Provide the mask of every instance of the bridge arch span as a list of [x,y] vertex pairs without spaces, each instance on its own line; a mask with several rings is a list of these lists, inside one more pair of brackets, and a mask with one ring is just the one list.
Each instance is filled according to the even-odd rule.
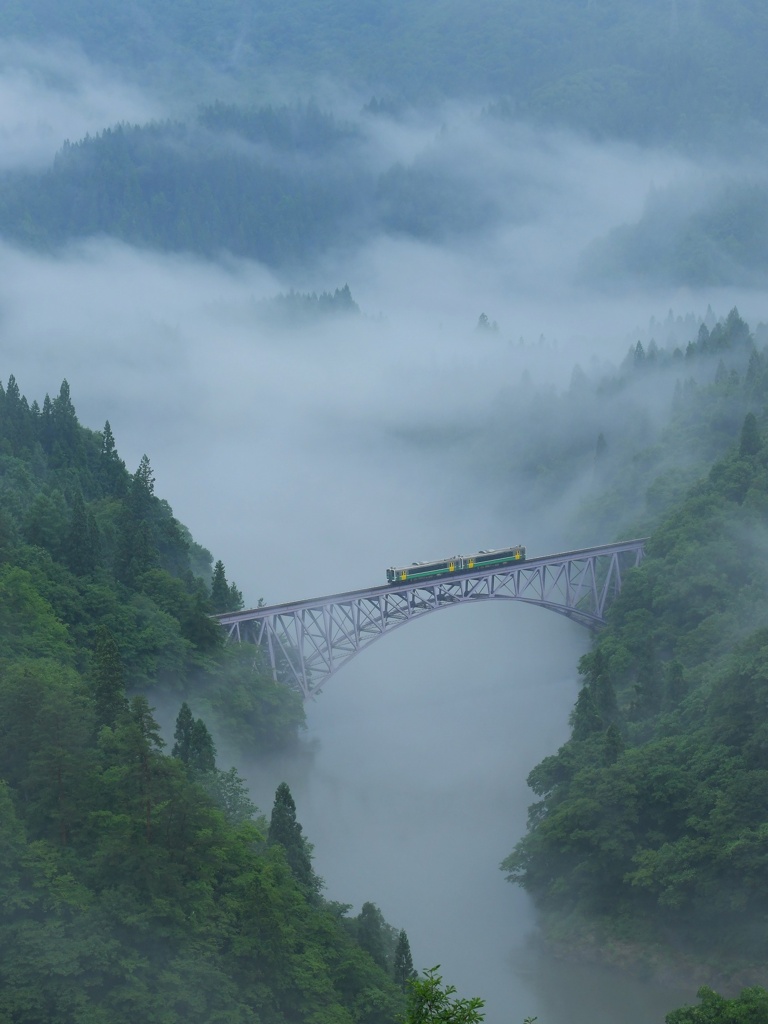
[[265,653],[275,678],[301,691],[305,699],[316,694],[336,671],[380,638],[411,621],[447,607],[469,602],[509,600],[536,605],[567,617],[592,630],[604,625],[606,611],[621,589],[624,573],[638,565],[644,554],[645,538],[541,557],[496,569],[466,572],[429,581],[385,585],[326,597],[258,608],[216,616],[231,640],[257,644]]

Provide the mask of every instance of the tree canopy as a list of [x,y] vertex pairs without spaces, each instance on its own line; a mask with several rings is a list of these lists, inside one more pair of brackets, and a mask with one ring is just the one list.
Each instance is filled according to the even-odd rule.
[[[695,421],[698,477],[679,498],[669,493],[645,521],[654,524],[642,564],[629,575],[592,650],[580,662],[581,687],[571,717],[570,740],[531,771],[528,781],[538,801],[530,807],[528,832],[502,866],[510,880],[523,885],[576,942],[599,933],[603,947],[618,935],[645,948],[651,960],[675,952],[750,969],[761,957],[768,887],[761,847],[768,810],[768,773],[764,754],[768,589],[763,553],[768,491],[768,450],[764,359],[733,316],[721,337],[720,362],[711,385],[673,403],[673,426],[684,444]],[[632,373],[648,373],[647,356],[641,365],[632,353]],[[699,332],[698,346],[711,346],[715,331]],[[725,442],[714,462],[707,456]],[[726,368],[725,358],[742,371]]]
[[[254,665],[254,653],[224,648],[219,628],[209,617],[213,610],[211,555],[190,537],[155,491],[154,473],[146,455],[133,475],[121,463],[109,424],[100,434],[79,425],[66,381],[57,399],[29,406],[12,376],[0,394],[0,550],[0,1018],[32,1024],[209,1024],[217,1022],[392,1024],[404,1008],[403,994],[386,963],[378,964],[356,939],[354,921],[323,900],[289,790],[285,795],[288,828],[268,827],[235,769],[219,770],[209,720],[230,744],[239,735],[266,750],[292,743],[302,720],[298,699]],[[149,698],[152,693],[180,703],[171,755],[167,750]]]

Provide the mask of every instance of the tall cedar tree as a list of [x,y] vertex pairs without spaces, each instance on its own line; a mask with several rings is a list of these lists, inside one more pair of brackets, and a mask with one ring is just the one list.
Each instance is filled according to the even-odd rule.
[[134,798],[143,808],[145,834],[147,842],[151,842],[153,815],[155,780],[160,763],[159,754],[164,744],[147,699],[142,696],[134,696],[130,703],[128,716],[122,719],[125,725],[125,734],[124,743],[127,756],[126,760],[135,767],[133,791]]
[[98,555],[99,547],[97,529],[93,516],[88,515],[81,492],[77,490],[74,494],[68,534],[65,541],[64,552],[69,567],[76,576],[84,576],[94,571],[98,563]]
[[125,677],[117,643],[107,627],[102,624],[97,628],[91,668],[92,686],[97,723],[98,727],[105,726],[114,727],[119,717],[128,710],[128,701],[125,694]]
[[386,951],[386,945],[384,933],[385,924],[382,914],[376,905],[370,902],[365,902],[357,919],[356,935],[360,945],[382,969],[388,969]]
[[232,610],[230,607],[230,588],[226,578],[225,567],[222,561],[218,560],[215,564],[211,584],[211,605],[214,613],[223,613]]
[[409,941],[405,930],[400,930],[393,958],[393,976],[396,983],[403,991],[407,990],[409,982],[417,978],[417,973],[414,968]]
[[157,553],[154,541],[154,514],[156,502],[154,495],[154,479],[148,457],[143,455],[138,468],[131,479],[127,497],[124,503],[123,518],[122,543],[117,558],[117,566],[118,574],[122,581],[130,585],[134,584],[139,576],[157,564]]
[[194,718],[188,704],[184,701],[180,708],[176,721],[174,736],[175,741],[172,751],[172,756],[177,758],[185,764],[189,764],[191,747],[192,730],[194,725]]
[[195,772],[213,772],[216,767],[215,756],[216,752],[212,737],[202,719],[196,719],[192,727],[190,742],[190,752],[189,767]]
[[194,718],[188,705],[185,701],[181,706],[176,722],[174,737],[175,741],[172,751],[172,755],[180,760],[190,769],[197,772],[212,772],[216,769],[215,756],[215,746],[212,738],[203,720]]
[[102,434],[102,441],[98,466],[98,478],[105,492],[116,497],[123,497],[127,491],[128,479],[128,473],[125,464],[118,454],[115,441],[109,421],[107,419]]
[[301,824],[297,821],[295,803],[288,785],[284,782],[277,787],[268,832],[268,844],[280,844],[285,851],[286,859],[296,879],[307,894],[317,893],[320,887],[319,881],[313,871],[311,860],[311,847],[303,835]]
[[228,583],[226,576],[225,567],[222,561],[218,560],[215,565],[212,577],[210,602],[212,609],[215,614],[239,610],[243,607],[243,598],[242,593],[234,583]]

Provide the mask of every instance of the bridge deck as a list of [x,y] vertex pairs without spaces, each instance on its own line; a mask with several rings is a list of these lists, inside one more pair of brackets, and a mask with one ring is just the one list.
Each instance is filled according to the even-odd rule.
[[644,545],[647,537],[633,540],[531,558],[499,568],[465,570],[434,579],[425,579],[418,582],[385,583],[377,586],[297,601],[279,603],[235,612],[220,614],[214,617],[224,626],[243,621],[251,621],[269,615],[318,607],[325,604],[358,600],[382,595],[419,589],[439,583],[449,583],[457,579],[486,577],[518,569],[529,569],[554,563],[577,560],[584,557],[636,549],[638,545]]

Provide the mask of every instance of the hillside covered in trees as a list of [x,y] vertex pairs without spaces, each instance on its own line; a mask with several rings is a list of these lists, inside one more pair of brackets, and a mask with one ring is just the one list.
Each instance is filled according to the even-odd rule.
[[[614,452],[614,469],[602,477],[605,491],[586,511],[609,518],[616,507],[631,507],[646,488],[646,510],[642,519],[624,525],[625,535],[650,533],[645,561],[628,578],[591,652],[581,659],[582,687],[572,714],[570,740],[530,772],[529,784],[538,799],[530,808],[528,833],[502,865],[510,879],[526,887],[544,911],[549,935],[570,945],[595,945],[611,958],[639,960],[658,970],[676,952],[684,963],[708,963],[711,975],[763,982],[768,882],[764,853],[768,800],[765,732],[768,589],[766,514],[768,507],[768,357],[735,312],[710,332],[705,328],[686,354],[657,349],[652,367],[639,345],[623,373],[633,376],[659,374],[676,359],[691,372],[706,351],[718,363],[714,377],[698,386],[691,378],[676,389],[671,418],[657,442],[627,461],[627,447]],[[684,473],[673,485],[670,462],[687,460]],[[609,495],[623,482],[614,506]]]
[[[501,222],[523,223],[535,216],[525,162],[506,171],[518,180],[499,191],[492,162],[479,180],[462,118],[454,117],[410,155],[399,150],[371,159],[394,122],[406,136],[410,130],[408,114],[392,121],[373,104],[349,119],[311,102],[271,105],[215,102],[176,119],[139,124],[117,123],[79,139],[64,140],[47,165],[0,170],[0,234],[10,241],[49,252],[83,239],[112,237],[131,245],[166,252],[191,252],[210,259],[233,256],[255,260],[286,272],[308,267],[334,251],[352,252],[378,234],[442,244],[491,235]],[[649,287],[670,284],[698,287],[722,285],[763,286],[768,278],[768,183],[759,165],[737,160],[651,189],[639,214],[596,237],[587,237],[573,270],[582,287],[599,288],[632,280]],[[520,146],[515,127],[498,107],[487,107],[474,121],[491,148]]]
[[[225,647],[211,612],[239,605],[240,591],[155,494],[153,475],[146,455],[132,475],[121,460],[108,422],[100,433],[79,425],[66,381],[55,399],[29,405],[12,376],[0,393],[0,827],[0,948],[0,1015],[5,1020],[39,1024],[245,1021],[391,1024],[403,1007],[403,989],[413,970],[406,934],[394,932],[371,902],[354,918],[346,918],[347,907],[325,901],[288,786],[279,786],[269,821],[259,815],[235,769],[218,769],[213,733],[266,750],[292,743],[304,717],[299,699],[254,665],[254,650]],[[172,749],[167,751],[148,698],[159,692],[179,706]]]
[[130,473],[119,455],[109,423],[98,433],[79,424],[66,380],[56,398],[29,405],[12,375],[0,395],[0,491],[2,495],[2,560],[0,582],[4,595],[0,655],[10,659],[42,654],[81,673],[89,673],[98,632],[106,629],[117,648],[128,691],[146,695],[159,688],[195,705],[213,728],[225,730],[229,742],[271,746],[291,743],[304,719],[299,697],[273,683],[270,674],[254,666],[252,655],[224,645],[221,630],[210,618],[211,613],[243,606],[239,588],[227,581],[225,567],[191,537],[167,503],[157,496],[150,461],[145,455],[134,473]]
[[[390,161],[380,168],[370,165],[365,148],[372,143],[359,123],[346,122],[312,103],[257,107],[215,103],[185,121],[107,127],[95,136],[64,144],[48,169],[11,171],[0,174],[0,233],[8,239],[48,250],[78,239],[107,236],[162,251],[188,251],[215,258],[224,253],[258,260],[276,268],[306,264],[336,246],[354,246],[374,231],[390,231],[433,241],[488,227],[498,213],[497,204],[481,195],[457,170],[429,154],[412,162]],[[337,303],[340,312],[349,311],[349,304]]]

